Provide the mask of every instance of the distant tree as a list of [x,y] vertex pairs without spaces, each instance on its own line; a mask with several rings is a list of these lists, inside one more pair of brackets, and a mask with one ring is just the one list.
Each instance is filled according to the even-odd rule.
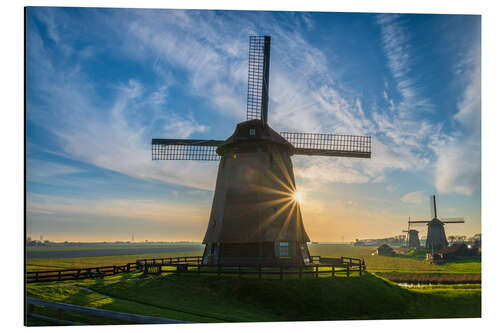
[[448,235],[448,240],[450,243],[454,243],[456,239],[456,236],[450,235],[449,237]]

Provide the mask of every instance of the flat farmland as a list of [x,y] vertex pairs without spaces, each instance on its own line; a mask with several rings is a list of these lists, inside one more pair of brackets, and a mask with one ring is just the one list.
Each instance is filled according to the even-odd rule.
[[[416,255],[398,254],[394,256],[386,256],[372,255],[377,247],[356,247],[349,245],[325,244],[309,244],[311,256],[338,257],[344,256],[365,259],[368,271],[395,282],[422,283],[481,283],[481,259],[462,260],[439,265],[431,264],[425,260],[422,253]],[[134,262],[138,259],[192,256],[200,256],[203,252],[203,245],[178,245],[158,246],[154,245],[110,247],[91,248],[85,247],[67,249],[63,248],[45,249],[27,251],[27,270],[39,270],[94,267],[125,264],[130,262]]]
[[27,258],[29,259],[44,258],[42,259],[51,258],[73,258],[84,257],[107,256],[132,255],[137,254],[163,253],[164,252],[185,252],[202,251],[204,247],[200,245],[196,246],[189,246],[175,247],[171,246],[159,247],[141,247],[119,248],[88,248],[54,249],[32,250],[27,250]]
[[120,265],[133,262],[139,259],[150,258],[180,257],[189,256],[198,256],[202,255],[204,246],[200,245],[168,245],[162,246],[150,245],[137,246],[124,246],[118,247],[114,246],[104,247],[84,247],[64,248],[28,249],[26,253],[26,262],[27,270],[42,270],[57,269],[80,268],[95,267],[113,265]]
[[310,254],[314,256],[337,257],[344,256],[348,257],[361,258],[365,260],[367,266],[367,270],[371,272],[403,272],[410,273],[414,272],[423,273],[468,273],[481,274],[481,263],[480,259],[461,260],[438,265],[429,263],[425,259],[424,255],[416,255],[414,256],[402,254],[397,254],[394,256],[386,256],[372,255],[376,250],[376,246],[364,246],[356,247],[349,245],[323,244],[309,244]]

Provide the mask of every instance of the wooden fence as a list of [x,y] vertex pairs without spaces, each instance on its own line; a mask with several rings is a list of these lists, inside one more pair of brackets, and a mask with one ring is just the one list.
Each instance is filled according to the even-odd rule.
[[152,274],[159,275],[163,273],[190,274],[228,275],[237,275],[241,277],[245,275],[254,275],[261,279],[263,275],[272,276],[279,276],[280,281],[287,275],[295,275],[300,279],[304,276],[311,275],[317,279],[321,274],[333,276],[345,273],[348,278],[354,273],[358,273],[360,277],[366,269],[365,261],[361,259],[348,257],[334,258],[328,258],[317,256],[311,258],[313,263],[307,266],[292,264],[282,263],[278,265],[227,265],[201,264],[201,257],[184,257],[188,260],[181,261],[176,258],[150,259],[137,260],[141,270],[146,274]]
[[[27,315],[39,319],[50,322],[67,325],[86,325],[75,321],[64,320],[64,312],[74,312],[88,315],[91,321],[91,325],[96,323],[96,317],[117,320],[124,323],[147,324],[173,324],[186,323],[186,322],[169,319],[133,314],[100,309],[93,308],[75,305],[41,300],[38,299],[26,298],[27,308]],[[34,307],[36,306],[53,309],[57,310],[57,318],[53,318],[34,313]]]
[[327,274],[333,277],[337,274],[344,274],[348,277],[357,272],[361,276],[366,267],[364,260],[350,257],[330,258],[311,255],[312,263],[306,266],[287,263],[282,263],[278,265],[224,265],[202,264],[202,256],[179,257],[140,259],[135,262],[122,265],[107,266],[99,267],[27,272],[26,279],[27,283],[72,280],[101,277],[139,270],[147,274],[175,273],[223,275],[255,275],[262,279],[262,275],[277,276],[282,279],[287,275],[296,275],[300,279],[304,276],[311,275],[317,278],[321,274]]
[[26,282],[30,283],[33,282],[45,282],[69,280],[74,280],[92,278],[108,276],[126,272],[130,272],[139,269],[139,265],[136,263],[127,263],[129,264],[86,268],[78,268],[57,270],[37,271],[28,271],[26,274]]

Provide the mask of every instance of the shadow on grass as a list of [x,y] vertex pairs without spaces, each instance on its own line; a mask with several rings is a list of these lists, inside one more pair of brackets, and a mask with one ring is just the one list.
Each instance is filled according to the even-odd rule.
[[330,320],[366,319],[479,317],[481,313],[481,297],[480,290],[444,290],[420,292],[402,288],[391,282],[368,273],[356,278],[334,277],[311,279],[275,279],[239,278],[235,276],[182,275],[170,274],[144,277],[128,273],[104,279],[85,280],[83,285],[96,293],[90,293],[76,286],[55,283],[50,286],[46,285],[31,290],[31,297],[35,297],[87,306],[92,306],[112,310],[196,322],[241,322],[274,321]]

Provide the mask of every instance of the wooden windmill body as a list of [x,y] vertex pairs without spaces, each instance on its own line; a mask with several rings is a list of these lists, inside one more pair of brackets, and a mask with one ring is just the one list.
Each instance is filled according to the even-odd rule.
[[403,230],[403,232],[407,233],[407,240],[408,248],[420,248],[420,242],[418,234],[419,234],[419,231],[414,229],[410,229],[406,230]]
[[267,124],[267,116],[269,81],[270,36],[250,36],[249,78],[247,104],[247,121],[238,124],[232,136],[223,141],[215,140],[152,139],[153,160],[220,160],[219,165],[214,196],[206,233],[203,242],[205,246],[203,264],[239,265],[254,264],[278,264],[283,261],[304,265],[311,263],[307,244],[310,240],[305,230],[299,203],[295,196],[296,188],[291,155],[306,155],[356,157],[369,158],[371,154],[371,138],[362,136],[298,133],[283,132],[279,134]]
[[426,248],[428,252],[433,253],[442,249],[448,246],[448,242],[444,228],[444,225],[448,223],[463,223],[465,222],[463,218],[438,218],[437,213],[437,209],[435,195],[431,195],[430,199],[431,211],[431,220],[412,220],[409,217],[408,226],[409,229],[411,224],[427,224],[427,233]]

